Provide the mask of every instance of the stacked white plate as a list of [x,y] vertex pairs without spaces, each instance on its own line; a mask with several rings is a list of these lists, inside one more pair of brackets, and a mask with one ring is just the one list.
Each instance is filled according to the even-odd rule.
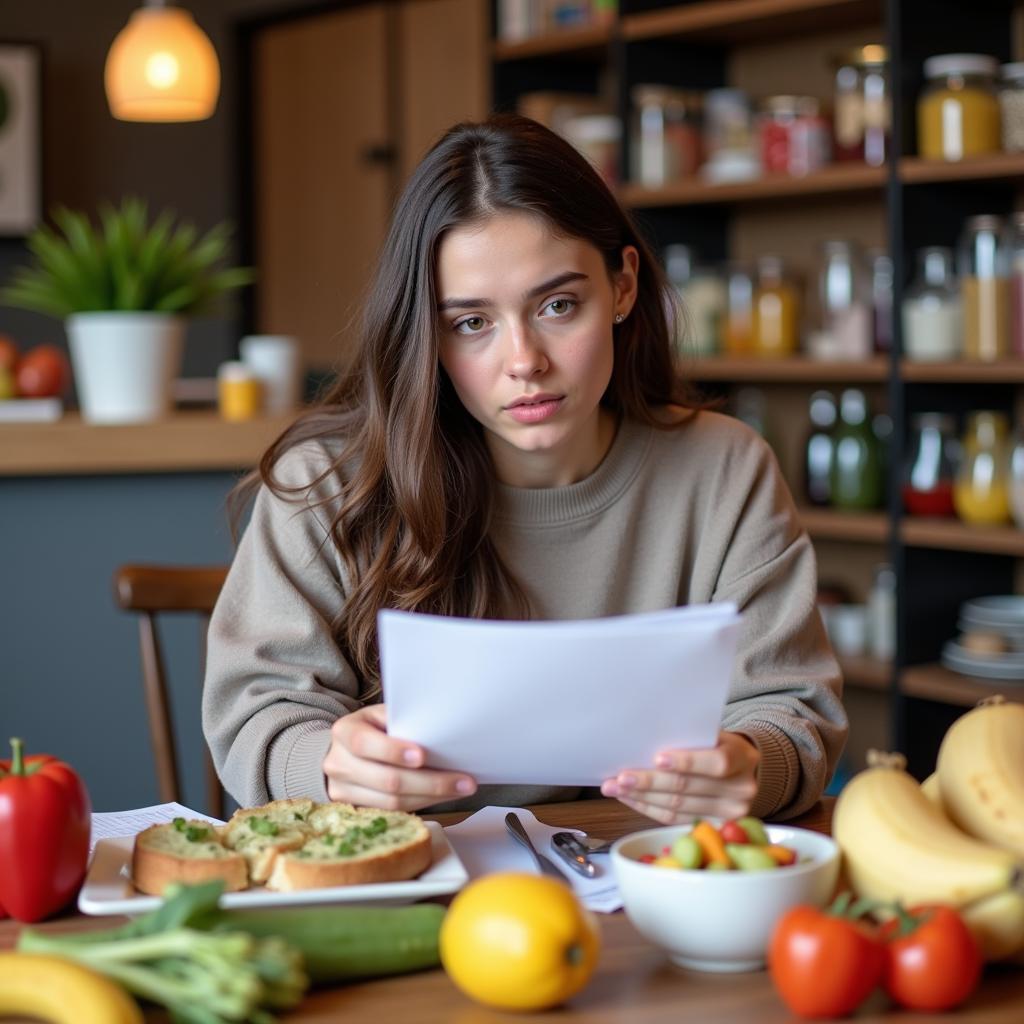
[[943,647],[941,661],[948,668],[961,673],[981,678],[1009,681],[1024,681],[1024,596],[1000,595],[969,600],[961,606],[958,627],[962,632],[976,632],[997,633],[1003,637],[1009,650],[1003,653],[983,654],[965,647],[956,640],[950,640]]

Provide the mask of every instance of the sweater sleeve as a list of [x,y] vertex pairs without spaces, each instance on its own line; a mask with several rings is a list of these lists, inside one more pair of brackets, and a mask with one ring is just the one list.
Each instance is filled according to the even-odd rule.
[[210,622],[203,702],[203,727],[216,767],[225,788],[243,806],[254,806],[278,798],[308,796],[325,802],[328,798],[321,764],[330,746],[330,728],[336,719],[360,707],[358,680],[333,638],[330,623],[344,601],[341,574],[321,511],[313,506],[318,496],[307,486],[326,465],[311,444],[289,451],[278,463],[275,476],[283,485],[304,488],[291,500],[283,500],[262,486]]
[[725,708],[724,729],[747,735],[760,750],[759,790],[751,812],[762,817],[786,818],[804,812],[820,797],[834,770],[846,739],[848,724],[841,698],[842,680],[816,605],[817,576],[815,554],[771,450],[752,432],[730,473],[732,486],[745,481],[746,493],[737,494],[718,514],[726,516],[729,535],[712,600],[735,602],[744,617],[731,691]]

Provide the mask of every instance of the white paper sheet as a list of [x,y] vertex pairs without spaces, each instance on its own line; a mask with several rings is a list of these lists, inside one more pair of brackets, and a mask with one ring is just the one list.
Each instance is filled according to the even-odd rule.
[[741,619],[732,603],[671,609],[647,614],[566,622],[501,622],[440,617],[388,610],[379,613],[383,697],[388,710],[388,733],[424,746],[428,766],[465,771],[481,783],[594,786],[624,769],[650,766],[658,749],[714,746],[732,673]]
[[92,826],[90,848],[90,855],[100,839],[133,835],[154,824],[161,824],[172,821],[177,817],[200,820],[205,820],[217,825],[224,824],[222,820],[214,818],[175,802],[170,802],[136,809],[114,812],[97,812],[92,814],[91,819]]
[[510,809],[516,811],[536,848],[545,855],[561,870],[576,893],[588,908],[597,912],[610,913],[620,908],[622,903],[607,853],[591,855],[598,874],[591,879],[578,874],[562,861],[550,845],[551,836],[562,829],[539,822],[531,812],[522,808],[488,806],[459,823],[446,828],[445,833],[471,878],[499,871],[516,871],[540,873],[530,854],[508,834],[503,820]]

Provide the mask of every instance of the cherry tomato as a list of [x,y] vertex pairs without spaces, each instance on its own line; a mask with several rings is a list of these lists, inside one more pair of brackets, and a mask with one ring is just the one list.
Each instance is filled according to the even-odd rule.
[[797,906],[783,915],[776,926],[768,950],[769,971],[776,990],[791,1011],[803,1017],[818,1018],[842,1017],[852,1013],[874,989],[881,979],[884,963],[884,949],[874,930],[865,924],[825,912],[810,906]]
[[62,395],[67,388],[70,381],[70,371],[67,360],[63,352],[55,346],[43,344],[32,348],[19,361],[16,368],[16,383],[19,393],[25,397],[36,398]]
[[746,831],[736,821],[730,820],[725,822],[718,830],[724,842],[729,843],[750,844],[750,839]]
[[16,344],[9,336],[0,334],[0,368],[13,372],[20,356],[19,350]]
[[945,1011],[962,1003],[975,990],[982,971],[982,957],[976,940],[955,909],[947,906],[918,906],[887,922],[882,931],[886,953],[883,984],[891,998],[903,1007],[925,1011]]

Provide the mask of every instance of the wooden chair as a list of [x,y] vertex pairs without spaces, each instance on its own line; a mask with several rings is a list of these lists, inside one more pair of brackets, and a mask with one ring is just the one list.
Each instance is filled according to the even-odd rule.
[[[165,670],[155,617],[160,613],[194,613],[201,617],[201,665],[205,667],[206,633],[210,616],[227,573],[227,567],[184,567],[127,565],[119,568],[114,577],[115,600],[121,609],[140,613],[140,635],[144,689],[161,802],[181,801],[181,787],[173,724],[170,713]],[[204,742],[207,791],[207,813],[223,818],[224,795],[208,749]]]

